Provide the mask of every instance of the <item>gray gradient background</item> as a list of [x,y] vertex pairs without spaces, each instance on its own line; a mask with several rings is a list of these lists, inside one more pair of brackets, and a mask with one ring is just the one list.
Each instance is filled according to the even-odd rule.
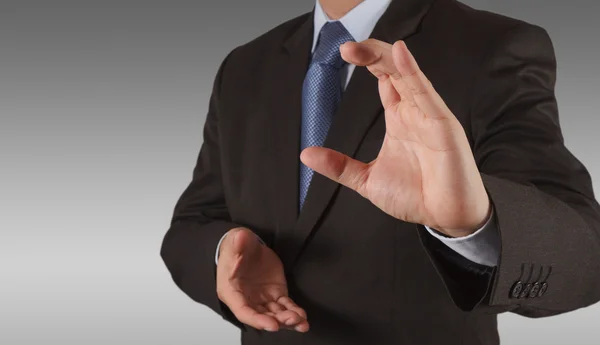
[[[277,1],[273,0],[157,1],[108,0],[102,1],[11,1],[1,0],[0,11],[0,344],[238,344],[239,333],[206,308],[191,301],[174,286],[159,256],[159,248],[175,202],[188,182],[202,138],[201,133],[213,78],[222,59],[232,49],[281,22],[311,9],[313,0]],[[559,66],[557,91],[566,143],[590,170],[600,186],[598,94],[600,87],[600,57],[597,16],[600,6],[597,1],[470,0],[468,4],[530,21],[546,28],[554,40]],[[512,315],[502,315],[499,322],[503,344],[599,344],[600,305],[560,316],[534,320]]]

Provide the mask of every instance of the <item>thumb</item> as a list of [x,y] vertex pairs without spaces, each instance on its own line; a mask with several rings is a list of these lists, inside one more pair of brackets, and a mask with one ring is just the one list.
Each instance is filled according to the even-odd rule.
[[363,195],[365,184],[368,178],[369,172],[369,165],[356,160],[336,151],[327,148],[319,147],[309,147],[302,151],[300,159],[306,166],[330,179],[347,187]]
[[222,252],[227,255],[235,257],[243,254],[247,254],[249,250],[253,249],[254,243],[252,242],[257,242],[256,236],[251,230],[244,228],[239,228],[231,229],[224,240],[224,246]]

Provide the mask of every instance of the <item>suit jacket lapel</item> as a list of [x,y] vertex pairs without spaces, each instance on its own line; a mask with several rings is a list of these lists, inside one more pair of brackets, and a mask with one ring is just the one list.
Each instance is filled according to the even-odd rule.
[[[353,157],[367,131],[383,110],[379,96],[377,79],[364,67],[357,67],[343,96],[324,145],[325,147],[333,149],[351,157]],[[314,174],[307,195],[303,208],[299,215],[292,232],[286,235],[287,245],[284,252],[279,252],[285,264],[292,265],[307,244],[309,238],[340,185],[319,174]],[[375,28],[371,37],[391,43],[401,39],[405,39],[415,33],[430,5],[431,0],[397,0],[392,3]],[[296,191],[296,199],[298,199],[297,186]],[[293,166],[297,169],[298,165]]]
[[[377,90],[377,79],[371,75],[366,68],[356,68],[342,99],[323,147],[330,148],[349,156],[354,156],[355,152],[367,131],[376,118],[382,113],[382,108]],[[292,242],[296,245],[286,254],[292,262],[302,250],[303,245],[308,243],[307,239],[318,222],[340,185],[315,172],[311,182],[304,205],[293,230],[293,237]]]
[[266,168],[274,178],[272,191],[277,204],[276,235],[275,249],[279,254],[289,252],[289,247],[293,245],[290,235],[298,217],[299,199],[299,164],[302,86],[310,60],[310,53],[312,42],[313,18],[312,13],[305,16],[305,20],[301,20],[299,25],[285,42],[283,49],[273,60],[267,83],[271,89],[269,91],[272,109],[269,111],[274,114],[272,126],[273,143],[270,147],[272,158],[268,160],[273,165]]

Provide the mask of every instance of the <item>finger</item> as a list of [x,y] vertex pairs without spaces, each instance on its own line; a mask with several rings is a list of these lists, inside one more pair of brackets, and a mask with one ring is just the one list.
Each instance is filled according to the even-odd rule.
[[282,326],[283,329],[292,331],[296,331],[302,333],[304,333],[308,331],[309,329],[309,325],[308,321],[304,320],[296,325],[290,326]]
[[393,61],[396,68],[399,72],[404,83],[410,92],[415,102],[427,116],[438,118],[447,117],[449,113],[445,104],[433,87],[430,81],[421,70],[416,61],[416,60],[403,41],[398,41],[393,46],[392,51]]
[[[300,314],[294,310],[289,309],[281,303],[276,302],[272,301],[265,304],[263,308],[274,314],[275,319],[282,325],[289,329],[295,329],[293,328],[306,320],[305,313]],[[295,306],[293,302],[291,306]]]
[[236,229],[232,229],[226,236],[221,245],[219,256],[219,266],[225,267],[229,280],[237,277],[244,272],[247,267],[252,264],[254,255],[255,257],[258,253],[260,244],[256,235],[248,229],[244,228],[240,228]]
[[237,236],[242,230],[242,228],[235,228],[228,231],[221,245],[220,250],[220,257],[222,253],[224,257],[225,256],[230,256],[241,253],[240,247],[235,245]]
[[255,310],[260,313],[263,314],[275,317],[275,313],[268,311],[265,307],[261,305],[257,305],[256,307],[255,305]]
[[414,57],[403,41],[397,41],[392,48],[392,60],[396,68],[411,91],[416,95],[425,94],[431,91],[431,84],[419,67]]
[[358,192],[359,194],[364,195],[364,187],[368,177],[369,167],[368,165],[335,151],[327,148],[319,147],[310,147],[302,151],[301,156],[301,161],[307,166],[317,172],[332,180]]
[[[237,228],[231,230],[226,236],[221,245],[219,256],[219,262],[226,261],[233,266],[231,273],[234,276],[239,269],[244,268],[240,266],[246,264],[252,259],[252,256],[258,252],[259,242],[257,237],[251,230],[244,228]],[[245,257],[247,259],[240,260]]]
[[259,313],[255,310],[248,306],[244,306],[233,313],[239,321],[254,328],[261,330],[265,330],[270,332],[274,332],[279,330],[279,322],[275,316],[268,315]]
[[225,298],[224,302],[230,309],[237,319],[241,322],[254,328],[261,330],[265,330],[273,332],[279,330],[279,322],[275,317],[260,313],[249,305],[247,300],[244,295],[237,291],[231,291]]
[[347,42],[340,47],[340,51],[343,59],[347,62],[354,65],[367,67],[372,74],[379,78],[384,78],[388,76],[397,75],[399,78],[399,74],[394,65],[392,57],[392,46],[388,43],[373,39],[369,39],[361,42]]
[[380,78],[378,83],[379,89],[379,93],[381,101],[383,106],[386,110],[396,105],[401,101],[401,97],[397,91],[392,83],[391,78],[387,77],[388,78]]
[[286,310],[286,308],[278,303],[273,301],[266,303],[265,306],[269,312],[278,313]]
[[294,326],[294,330],[299,332],[304,333],[308,331],[309,329],[309,325],[308,321],[305,320]]
[[247,251],[255,249],[259,243],[257,238],[255,234],[251,230],[244,228],[240,228],[231,239],[232,243],[231,247],[234,254],[251,254]]
[[288,297],[284,296],[280,298],[276,301],[287,309],[295,312],[302,317],[302,318],[307,319],[307,315],[304,309],[300,307]]
[[[401,98],[413,99],[410,91],[403,81],[402,76],[399,72],[394,63],[392,51],[392,45],[375,39],[370,39],[359,43],[353,42],[344,43],[341,48],[342,57],[348,62],[358,66],[366,66],[372,74],[376,76],[380,82],[380,95],[382,99],[382,103],[386,109],[391,106],[398,103]],[[383,89],[381,82],[386,82]]]
[[306,320],[299,315],[295,312],[290,310],[285,310],[275,314],[275,317],[280,324],[285,326],[292,327],[296,326],[297,325]]

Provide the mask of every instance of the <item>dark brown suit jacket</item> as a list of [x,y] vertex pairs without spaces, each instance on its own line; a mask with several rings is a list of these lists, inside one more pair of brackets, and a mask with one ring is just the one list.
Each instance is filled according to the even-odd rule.
[[[345,344],[499,344],[495,314],[509,311],[529,317],[549,316],[588,306],[600,299],[600,208],[595,200],[588,171],[563,145],[554,92],[556,62],[551,41],[544,28],[471,8],[453,0],[395,0],[378,23],[371,37],[392,43],[403,38],[432,83],[464,127],[495,210],[495,218],[502,240],[500,264],[494,271],[468,262],[428,235],[422,227],[391,218],[356,193],[319,175],[314,176],[302,213],[298,214],[298,178],[302,83],[309,64],[313,25],[312,12],[295,18],[235,50],[225,59],[216,77],[204,131],[204,140],[191,183],[177,204],[171,226],[163,242],[161,254],[176,284],[194,300],[207,306],[242,329],[242,344]],[[240,324],[216,296],[214,255],[219,238],[231,228],[240,226],[251,228],[283,259],[292,298],[307,310],[311,329],[306,335],[288,331],[265,333]],[[364,68],[355,69],[324,145],[366,162],[376,158],[386,128],[375,78]],[[514,286],[521,279],[523,289]]]

